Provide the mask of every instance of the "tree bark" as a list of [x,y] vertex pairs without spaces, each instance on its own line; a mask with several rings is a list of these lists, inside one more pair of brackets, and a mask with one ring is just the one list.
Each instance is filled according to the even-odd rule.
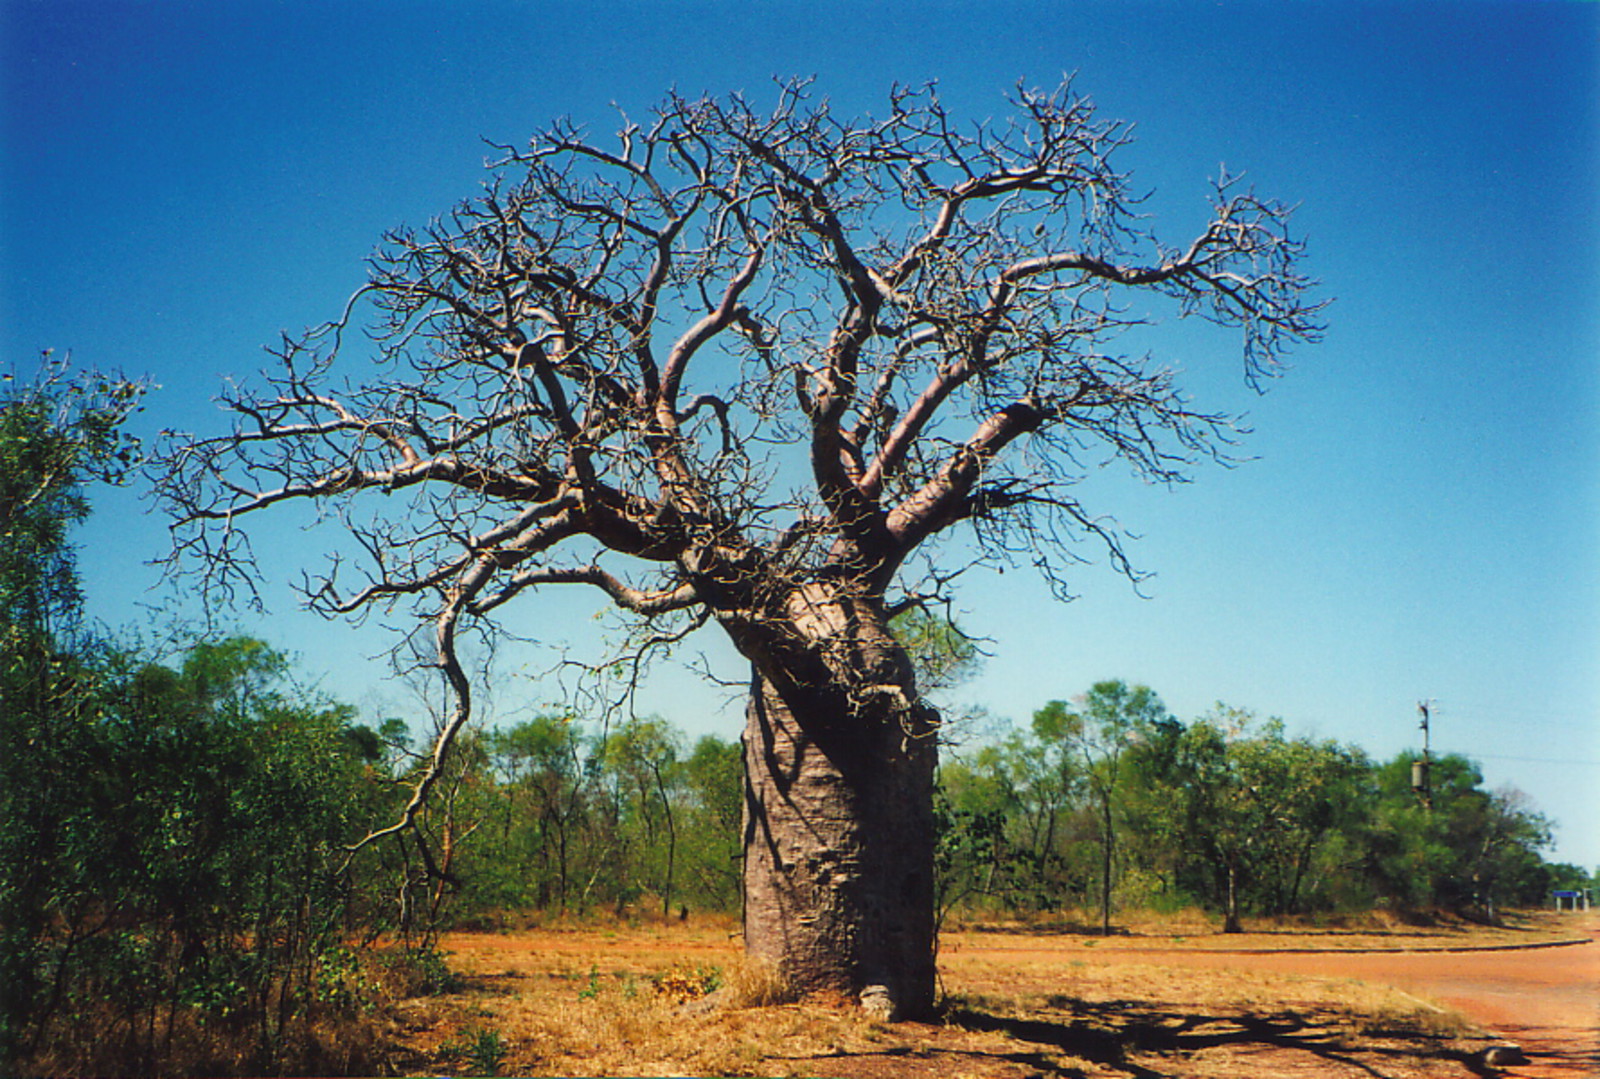
[[1102,880],[1101,909],[1101,935],[1109,936],[1111,932],[1111,918],[1113,854],[1114,836],[1110,790],[1105,790],[1102,799]]
[[876,1014],[895,1019],[926,1015],[934,1005],[935,963],[933,782],[937,757],[935,712],[919,702],[886,703],[878,715],[829,715],[826,695],[780,690],[758,673],[753,683],[744,738],[745,775],[743,892],[746,953],[772,963],[802,993],[845,993]]
[[1237,891],[1237,874],[1235,864],[1230,860],[1226,868],[1226,887],[1224,933],[1233,934],[1242,932],[1242,925],[1240,920]]

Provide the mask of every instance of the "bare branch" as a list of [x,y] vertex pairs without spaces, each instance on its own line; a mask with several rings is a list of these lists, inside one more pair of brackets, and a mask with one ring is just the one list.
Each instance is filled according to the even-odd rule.
[[684,583],[670,589],[651,591],[636,589],[594,565],[573,568],[545,568],[517,573],[496,593],[471,607],[473,614],[482,614],[500,605],[529,587],[542,584],[588,584],[603,590],[617,606],[637,614],[650,616],[693,607],[702,602],[693,584]]

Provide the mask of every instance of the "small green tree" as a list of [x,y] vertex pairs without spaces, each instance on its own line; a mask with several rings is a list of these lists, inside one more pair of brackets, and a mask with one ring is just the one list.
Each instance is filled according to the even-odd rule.
[[1280,914],[1296,907],[1317,852],[1336,828],[1350,825],[1350,809],[1364,764],[1358,755],[1335,744],[1285,738],[1281,719],[1259,724],[1252,712],[1219,703],[1210,713],[1185,726],[1157,728],[1155,744],[1167,760],[1153,768],[1148,760],[1140,765],[1161,780],[1158,788],[1141,799],[1141,815],[1176,846],[1175,861],[1201,894],[1223,909],[1225,933],[1240,932],[1242,912],[1248,908]]
[[[22,947],[14,960],[24,985],[47,987],[16,1020],[27,1070],[153,1074],[179,1070],[273,1070],[318,1066],[310,1028],[330,1013],[352,1008],[365,994],[348,940],[362,928],[353,922],[347,845],[394,809],[369,799],[369,779],[348,708],[319,700],[286,682],[287,661],[257,640],[235,638],[195,645],[172,667],[103,647],[74,660],[86,689],[56,727],[54,740],[18,747],[12,766],[52,777],[31,815],[40,842],[24,855],[7,845],[6,880],[33,872],[43,883],[31,923],[6,925]],[[79,1033],[86,1023],[97,1032],[87,1043]]]
[[41,371],[24,381],[8,373],[0,387],[0,987],[0,1071],[32,1046],[44,1017],[61,996],[46,975],[45,934],[52,921],[59,883],[53,872],[67,842],[59,823],[61,801],[70,800],[95,755],[90,721],[97,682],[92,645],[81,630],[81,596],[69,531],[89,513],[84,484],[97,480],[118,482],[137,456],[138,444],[123,432],[123,422],[138,405],[140,386],[119,379],[74,374],[47,352]]
[[1083,894],[1084,878],[1073,852],[1078,843],[1077,808],[1082,788],[1081,762],[1059,743],[1048,743],[1025,732],[1011,732],[1001,739],[955,755],[941,767],[936,805],[941,833],[938,855],[941,911],[973,894],[996,898],[1007,906],[1043,910],[1058,907],[1065,897]]
[[1019,796],[1020,817],[1012,831],[1017,838],[1014,849],[1023,853],[1027,874],[1025,890],[1036,910],[1059,906],[1064,896],[1082,893],[1082,878],[1068,852],[1072,845],[1074,814],[1083,781],[1080,763],[1061,747],[1019,733],[1004,740],[991,754],[980,753],[978,761],[1000,775]]
[[658,718],[636,718],[606,736],[599,751],[606,770],[613,818],[621,838],[618,849],[627,875],[618,895],[619,911],[635,895],[652,889],[662,902],[663,917],[670,913],[675,885],[678,834],[677,793],[681,771],[679,733]]
[[1423,804],[1410,787],[1416,755],[1407,751],[1373,769],[1377,800],[1366,837],[1367,875],[1376,896],[1407,907],[1438,906],[1492,917],[1496,906],[1515,899],[1539,901],[1545,880],[1538,851],[1550,844],[1551,826],[1520,791],[1485,791],[1479,766],[1457,754],[1434,757],[1431,764],[1432,807]]
[[517,879],[503,881],[503,901],[526,902],[543,909],[555,908],[565,913],[572,898],[590,797],[585,764],[582,724],[571,714],[544,714],[490,735],[491,754],[499,782],[499,820],[489,833],[497,833],[501,852],[496,859],[480,859],[480,864],[504,878],[508,873]]
[[1362,806],[1358,788],[1366,765],[1361,755],[1332,742],[1285,738],[1282,721],[1274,718],[1247,735],[1234,739],[1231,748],[1252,821],[1248,890],[1250,904],[1265,914],[1286,914],[1298,911],[1319,850],[1336,831],[1347,830],[1357,823]]
[[972,677],[981,666],[982,656],[977,643],[962,630],[951,618],[939,615],[920,605],[912,605],[897,614],[891,619],[889,628],[897,641],[906,651],[915,669],[918,685],[924,693],[936,694],[951,689]]
[[736,910],[739,902],[739,866],[743,793],[742,750],[738,743],[710,735],[701,736],[683,765],[681,778],[690,803],[684,826],[687,886],[692,891],[691,899],[710,909]]
[[1125,822],[1123,849],[1157,884],[1157,892],[1173,903],[1184,903],[1195,897],[1195,890],[1184,886],[1190,882],[1192,856],[1186,848],[1187,819],[1175,808],[1182,800],[1187,764],[1183,751],[1184,724],[1169,715],[1145,728],[1126,750],[1123,764],[1126,775],[1122,792]]
[[1119,679],[1096,683],[1089,692],[1074,700],[1071,707],[1060,701],[1052,701],[1033,715],[1033,732],[1044,745],[1057,747],[1056,752],[1081,757],[1083,781],[1094,804],[1100,856],[1100,909],[1102,934],[1110,934],[1117,817],[1121,811],[1119,787],[1124,753],[1141,732],[1165,719],[1167,712],[1159,697],[1146,685],[1129,686]]
[[287,1036],[317,1012],[349,1002],[351,965],[343,959],[350,889],[342,845],[380,813],[368,802],[359,735],[347,710],[292,689],[283,657],[247,638],[197,644],[170,668],[86,631],[70,530],[89,513],[88,484],[121,481],[140,451],[122,425],[139,404],[141,387],[120,379],[73,372],[49,356],[37,377],[22,382],[7,375],[0,396],[0,1071],[144,1074],[196,1069],[311,1067]]
[[1538,851],[1553,844],[1553,828],[1549,819],[1534,808],[1531,798],[1519,789],[1508,786],[1492,791],[1486,803],[1481,803],[1481,817],[1477,824],[1475,842],[1469,850],[1468,870],[1476,903],[1488,919],[1495,920],[1499,907],[1509,904],[1541,902],[1550,874]]
[[997,897],[1014,902],[1017,881],[1034,863],[1028,851],[1015,849],[1011,842],[1012,822],[1021,816],[1022,802],[1002,762],[1003,747],[987,746],[980,748],[971,762],[959,759],[942,763],[934,800],[938,838],[935,850],[937,918],[941,927],[952,908],[976,896]]

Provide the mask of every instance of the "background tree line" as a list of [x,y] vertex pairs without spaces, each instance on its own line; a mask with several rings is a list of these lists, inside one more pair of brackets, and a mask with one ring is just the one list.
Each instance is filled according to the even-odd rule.
[[1107,932],[1114,909],[1200,905],[1221,915],[1225,930],[1238,932],[1242,915],[1312,914],[1387,906],[1411,909],[1443,908],[1490,918],[1499,906],[1547,904],[1550,888],[1584,886],[1591,878],[1578,867],[1546,864],[1539,852],[1550,845],[1552,824],[1517,790],[1486,791],[1478,765],[1455,753],[1433,759],[1431,809],[1412,787],[1412,751],[1375,763],[1358,747],[1286,734],[1283,722],[1222,704],[1188,723],[1172,717],[1149,688],[1106,680],[1071,702],[1052,701],[1035,713],[1029,730],[951,754],[940,773],[942,903],[1012,910],[1093,909]]
[[689,910],[738,911],[742,769],[739,745],[707,734],[689,747],[684,735],[659,718],[639,718],[613,726],[587,723],[571,715],[546,714],[507,727],[470,734],[461,750],[465,763],[451,826],[461,841],[454,869],[458,889],[450,898],[452,917],[459,922],[526,912],[561,914],[654,912],[664,917],[686,917]]
[[[1150,688],[1106,680],[1071,701],[1049,701],[1026,728],[972,745],[947,747],[937,789],[940,909],[998,913],[1083,912],[1108,932],[1118,911],[1202,906],[1236,932],[1245,916],[1311,915],[1385,907],[1491,917],[1499,907],[1545,905],[1552,888],[1588,886],[1585,870],[1543,861],[1553,825],[1516,789],[1487,790],[1477,764],[1455,753],[1433,758],[1431,809],[1412,787],[1413,752],[1374,762],[1358,747],[1286,734],[1283,722],[1222,704],[1187,723],[1171,715]],[[548,714],[466,738],[449,794],[423,821],[435,847],[452,853],[440,914],[457,924],[491,924],[506,917],[604,912],[679,917],[689,911],[739,911],[740,747],[710,734],[694,743],[660,717],[606,725],[567,714]],[[906,624],[907,635],[927,635],[926,618]]]

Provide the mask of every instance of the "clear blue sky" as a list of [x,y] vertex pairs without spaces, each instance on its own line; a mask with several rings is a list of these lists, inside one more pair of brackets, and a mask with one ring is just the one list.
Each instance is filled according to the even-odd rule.
[[[1135,560],[1156,575],[1142,600],[1105,565],[1083,569],[1077,603],[1054,606],[1026,572],[974,581],[962,596],[966,624],[995,641],[985,673],[957,695],[1022,723],[1041,704],[1112,676],[1149,683],[1186,719],[1220,700],[1286,718],[1292,730],[1358,743],[1379,757],[1417,744],[1416,701],[1438,700],[1434,747],[1478,758],[1491,784],[1515,783],[1561,823],[1556,857],[1596,865],[1600,857],[1600,167],[1600,5],[1557,3],[512,3],[0,0],[0,365],[26,371],[44,346],[157,382],[142,427],[219,428],[211,400],[224,378],[258,370],[264,344],[338,313],[382,229],[423,221],[476,191],[487,138],[516,142],[561,114],[610,130],[612,102],[641,113],[667,90],[766,93],[773,75],[807,74],[847,114],[880,107],[889,82],[938,80],[948,103],[976,117],[1003,111],[1002,94],[1018,80],[1052,86],[1068,70],[1106,114],[1135,122],[1140,142],[1126,158],[1169,236],[1190,231],[1218,166],[1245,172],[1261,192],[1297,203],[1313,269],[1335,300],[1325,344],[1296,352],[1294,369],[1258,399],[1238,379],[1234,342],[1179,329],[1166,339],[1207,404],[1250,411],[1254,461],[1169,492],[1114,474],[1095,480],[1093,505],[1139,535]],[[164,530],[131,495],[102,496],[82,554],[94,614],[117,626],[148,624]],[[404,699],[360,659],[380,646],[296,615],[280,593],[271,622],[238,621],[301,655],[332,691],[379,709]],[[668,672],[645,703],[692,731],[736,735],[738,708]],[[589,612],[569,602],[553,617],[524,609],[522,628],[558,641]],[[274,537],[268,570],[285,577],[317,552],[291,531]],[[501,700],[554,694],[507,675]],[[711,653],[722,674],[739,677],[725,650]]]

